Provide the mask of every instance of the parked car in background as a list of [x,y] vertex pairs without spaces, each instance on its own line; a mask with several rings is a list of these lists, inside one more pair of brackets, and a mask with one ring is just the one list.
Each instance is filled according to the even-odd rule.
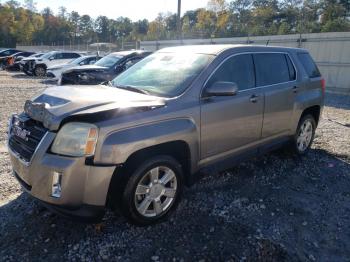
[[141,225],[151,224],[167,217],[177,205],[184,185],[191,183],[198,174],[226,169],[246,158],[286,145],[298,155],[305,155],[311,146],[324,104],[325,83],[316,65],[307,50],[294,48],[255,46],[212,45],[165,48],[147,57],[116,77],[109,86],[64,86],[48,88],[32,100],[26,102],[23,114],[11,116],[8,143],[14,175],[24,190],[57,212],[80,217],[101,218],[106,206],[118,209],[133,223]]
[[4,57],[12,55],[19,52],[23,52],[21,50],[13,49],[4,49],[6,50],[1,50],[0,53],[0,57]]
[[27,61],[28,65],[25,71],[29,73],[27,74],[32,74],[32,75],[41,77],[46,76],[46,71],[48,67],[52,67],[52,66],[66,63],[72,60],[82,56],[83,55],[77,52],[59,51],[53,51],[48,53],[47,53],[42,56],[38,58],[34,58],[30,60]]
[[97,62],[93,65],[89,65],[71,68],[63,73],[61,79],[59,80],[59,84],[64,85],[70,84],[73,85],[93,85],[112,80],[119,74],[124,71],[128,68],[144,58],[150,54],[151,52],[140,50],[135,50],[131,51],[125,51],[112,53],[104,57]]
[[6,69],[10,71],[19,71],[20,69],[20,64],[19,64],[22,59],[28,57],[32,56],[33,55],[37,53],[31,52],[20,52],[18,53],[17,53],[8,57],[7,59],[7,63],[5,65]]
[[51,67],[47,68],[47,77],[52,78],[52,80],[58,80],[60,79],[63,72],[71,68],[76,67],[87,65],[91,65],[95,63],[102,58],[100,57],[102,56],[95,55],[92,55],[88,56],[83,56],[73,60],[65,64],[56,65]]
[[33,66],[33,62],[34,64],[35,59],[42,57],[45,53],[38,53],[33,55],[32,55],[26,58],[24,58],[19,62],[20,70],[24,72],[25,74],[29,75],[33,75],[31,69]]
[[[6,50],[2,53],[1,51],[0,54],[0,67],[1,69],[5,69],[6,68],[8,64],[11,60],[12,57],[19,53],[22,53],[22,51],[15,50],[18,52],[13,53],[14,49],[9,50],[11,51],[7,50],[6,52]],[[5,53],[9,53],[9,55],[5,55]]]

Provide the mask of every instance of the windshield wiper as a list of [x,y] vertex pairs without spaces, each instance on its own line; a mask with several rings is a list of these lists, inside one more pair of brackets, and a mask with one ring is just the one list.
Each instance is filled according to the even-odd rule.
[[151,94],[145,90],[136,88],[136,87],[131,86],[127,85],[117,85],[119,86],[114,86],[120,89],[122,89],[130,91],[139,93],[149,95]]

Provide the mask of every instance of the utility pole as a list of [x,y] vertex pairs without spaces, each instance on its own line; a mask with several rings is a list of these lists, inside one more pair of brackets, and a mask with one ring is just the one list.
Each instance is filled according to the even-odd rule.
[[181,19],[181,0],[178,0],[178,4],[177,19],[177,29],[178,39],[181,39],[182,37]]

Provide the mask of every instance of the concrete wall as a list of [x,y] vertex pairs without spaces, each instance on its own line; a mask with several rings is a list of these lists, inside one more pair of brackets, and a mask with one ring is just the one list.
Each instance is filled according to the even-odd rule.
[[166,47],[181,45],[206,44],[241,44],[264,45],[270,45],[292,47],[299,47],[307,49],[311,54],[316,62],[327,83],[327,89],[334,92],[350,94],[350,32],[338,32],[334,33],[303,34],[300,38],[300,34],[290,35],[248,37],[226,38],[204,39],[197,39],[154,41],[144,41],[140,43],[141,48],[144,49],[154,51]]
[[32,45],[30,46],[18,45],[15,47],[19,50],[29,51],[34,52],[39,52],[60,51],[71,51],[82,52],[92,54],[96,53],[98,51],[103,55],[112,52],[120,51],[121,50],[125,50],[136,49],[139,43],[140,42],[125,42],[122,46],[109,48],[104,46],[102,47],[96,48],[98,47],[92,47],[88,45]]

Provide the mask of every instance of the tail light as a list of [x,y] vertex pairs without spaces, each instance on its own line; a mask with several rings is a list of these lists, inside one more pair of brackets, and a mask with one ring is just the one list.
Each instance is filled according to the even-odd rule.
[[321,85],[323,93],[324,94],[325,94],[326,84],[326,82],[324,78],[322,78],[321,81]]

